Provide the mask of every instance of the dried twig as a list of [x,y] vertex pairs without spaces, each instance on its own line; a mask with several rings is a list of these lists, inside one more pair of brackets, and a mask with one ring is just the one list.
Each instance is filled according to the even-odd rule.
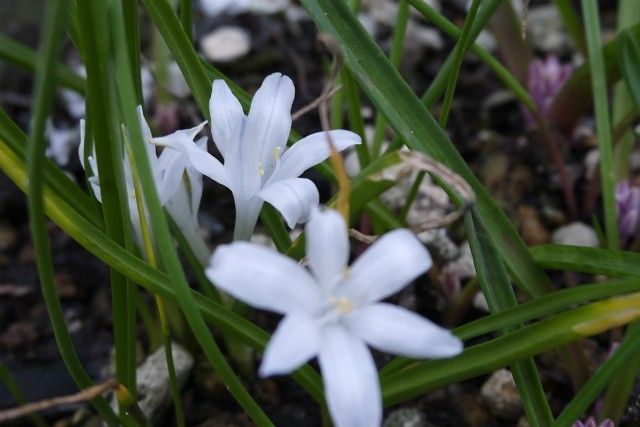
[[66,396],[43,400],[26,404],[6,410],[0,411],[0,423],[6,422],[12,420],[61,405],[82,402],[90,400],[115,388],[118,384],[114,378],[105,382],[82,390],[75,394]]
[[314,100],[312,102],[301,108],[292,114],[292,121],[296,120],[305,114],[319,107],[322,102],[328,102],[342,87],[342,85],[337,85],[330,87],[328,91],[324,91]]

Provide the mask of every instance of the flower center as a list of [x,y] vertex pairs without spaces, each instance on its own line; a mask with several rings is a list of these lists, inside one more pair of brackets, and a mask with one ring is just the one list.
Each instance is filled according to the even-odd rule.
[[258,172],[260,176],[263,176],[265,173],[264,164],[263,166],[262,162],[259,162],[258,165]]
[[350,313],[355,309],[355,305],[351,303],[349,299],[343,296],[338,298],[332,297],[331,302],[337,312],[342,315],[346,315]]

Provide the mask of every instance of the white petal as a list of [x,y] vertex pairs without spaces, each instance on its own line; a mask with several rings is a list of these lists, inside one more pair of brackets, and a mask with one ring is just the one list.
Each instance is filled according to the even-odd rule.
[[317,354],[320,346],[321,334],[318,323],[309,315],[302,313],[291,313],[281,321],[267,346],[259,372],[262,377],[285,374],[295,370]]
[[167,148],[165,148],[161,154],[158,161],[158,168],[160,172],[159,177],[159,183],[157,183],[159,197],[162,205],[165,205],[175,194],[182,184],[182,180],[186,164],[184,155],[178,151]]
[[168,202],[166,203],[165,208],[184,236],[192,251],[204,266],[210,257],[210,253],[200,233],[197,217],[197,212],[192,211],[188,193],[183,182],[178,189]]
[[380,426],[382,415],[382,403],[377,371],[372,356],[364,343],[357,338],[350,336],[342,327],[327,327],[323,332],[323,340],[319,355],[319,361],[322,372],[325,388],[325,394],[331,416],[336,427],[375,427]]
[[242,136],[241,146],[244,171],[245,175],[255,173],[260,166],[268,177],[274,165],[274,150],[278,147],[284,150],[291,128],[291,116],[290,112],[295,90],[290,78],[279,73],[275,73],[268,76],[254,96]]
[[413,358],[428,358],[449,357],[461,353],[463,346],[462,341],[449,331],[410,311],[385,303],[380,303],[363,307],[353,312],[347,319],[350,331],[378,350],[388,353],[402,355]]
[[152,134],[149,126],[144,116],[142,106],[138,105],[136,109],[144,141],[146,144],[152,138]]
[[304,222],[310,214],[312,208],[317,206],[319,202],[319,196],[318,191],[313,182],[305,178],[293,178],[272,183],[262,190],[259,195],[264,200],[271,204],[281,213],[289,227],[292,228],[298,223]]
[[218,149],[226,160],[227,154],[227,148],[232,144],[238,144],[241,142],[233,140],[237,128],[243,126],[245,116],[241,104],[233,94],[224,80],[214,80],[209,105],[211,117],[211,128],[214,141]]
[[316,284],[313,279],[304,268],[291,259],[274,251],[262,246],[245,242],[235,242],[228,245],[222,245],[216,250],[206,271],[207,276],[221,289],[244,302],[257,308],[269,310],[281,313],[286,313],[299,310],[306,311],[311,311],[320,303],[319,292]]
[[[281,157],[276,179],[285,179],[299,176],[305,171],[315,165],[320,163],[329,157],[330,153],[326,132],[319,132],[308,136],[298,141],[285,151]],[[356,134],[352,132],[344,130],[333,130],[329,132],[332,141],[337,151],[341,151],[351,146],[362,143],[360,137]]]
[[383,299],[402,289],[418,276],[428,270],[432,264],[430,255],[422,244],[409,230],[401,229],[387,233],[379,239],[356,260],[351,267],[345,290],[346,295],[359,304],[366,304]]
[[306,250],[311,270],[326,292],[331,292],[334,286],[342,280],[348,261],[349,253],[349,244],[346,225],[341,215],[333,209],[328,209],[323,212],[315,208],[306,226]]

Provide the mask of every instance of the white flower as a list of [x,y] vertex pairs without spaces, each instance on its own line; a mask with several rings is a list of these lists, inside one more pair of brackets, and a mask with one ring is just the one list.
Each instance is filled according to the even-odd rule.
[[[230,189],[233,193],[236,209],[236,221],[234,231],[234,240],[249,240],[255,227],[263,202],[266,201],[280,211],[290,228],[307,219],[311,208],[317,206],[319,198],[317,188],[310,180],[298,177],[306,170],[328,158],[330,152],[326,132],[320,132],[307,136],[288,148],[286,144],[291,128],[291,108],[295,91],[291,79],[277,72],[267,77],[253,99],[249,113],[246,117],[240,103],[223,80],[215,80],[213,84],[210,105],[212,134],[214,141],[224,160],[224,165],[212,156],[205,156],[186,139],[155,142],[184,153],[198,171]],[[359,135],[343,130],[335,130],[328,132],[338,152],[361,142]]]
[[[206,149],[207,137],[200,138],[194,144],[193,140],[206,124],[206,121],[191,129],[180,130],[170,135],[154,139],[142,111],[140,105],[137,110],[146,150],[160,201],[185,236],[196,256],[204,263],[209,256],[209,252],[199,232],[197,216],[202,194],[202,174],[193,168],[182,153],[174,150],[164,150],[158,157],[153,143],[157,140],[166,142],[170,140],[187,138],[194,150],[207,154]],[[130,217],[137,243],[142,246],[142,237],[140,220],[136,200],[136,196],[128,151],[125,149],[123,153],[123,164]],[[101,201],[101,194],[97,164],[95,160],[95,146],[94,154],[88,157],[89,164],[93,173],[88,179],[98,200]],[[85,170],[84,155],[85,122],[81,119],[81,143],[79,149],[80,162]]]
[[454,356],[462,350],[462,342],[448,331],[407,310],[379,301],[397,292],[431,267],[432,261],[427,251],[409,230],[396,230],[381,237],[348,268],[349,245],[345,223],[336,211],[328,210],[323,213],[315,209],[306,227],[306,243],[310,272],[290,258],[256,244],[237,242],[219,247],[213,256],[206,274],[217,286],[242,301],[258,308],[285,314],[266,349],[260,371],[263,376],[289,373],[317,355],[324,379],[326,399],[334,422],[338,427],[369,427],[381,425],[382,403],[376,367],[366,344],[379,350],[415,358],[433,358]]
[[47,157],[53,159],[58,165],[63,167],[68,164],[70,153],[78,143],[78,129],[58,128],[55,126],[50,118],[46,120],[46,128],[45,130],[48,141],[46,152]]

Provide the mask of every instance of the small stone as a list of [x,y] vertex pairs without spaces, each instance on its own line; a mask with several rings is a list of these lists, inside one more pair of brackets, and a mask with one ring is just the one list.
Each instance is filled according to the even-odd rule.
[[200,41],[200,46],[204,57],[211,61],[224,63],[231,62],[245,55],[250,51],[251,39],[249,33],[245,30],[239,27],[231,26],[222,26],[203,37]]
[[514,421],[518,419],[522,411],[522,406],[520,397],[512,375],[510,371],[506,369],[500,369],[492,374],[489,378],[483,385],[481,389],[481,396],[492,412],[497,417],[509,421]]
[[527,245],[533,246],[548,243],[550,238],[549,232],[540,219],[537,212],[533,207],[527,206],[519,206],[517,212],[519,227],[519,231]]
[[205,15],[209,17],[215,17],[221,14],[225,13],[233,15],[248,12],[260,14],[272,14],[281,12],[287,9],[290,4],[290,0],[200,0],[200,8]]
[[425,415],[419,410],[412,408],[401,408],[390,413],[383,423],[383,427],[429,427],[431,424],[427,422]]
[[482,311],[487,313],[491,312],[487,302],[485,295],[481,292],[477,292],[473,299],[472,303],[473,307],[480,311]]
[[[136,377],[140,408],[149,419],[156,422],[162,411],[169,403],[171,399],[171,393],[169,383],[169,378],[164,347],[161,347],[148,357],[138,368],[136,372]],[[174,342],[172,345],[172,352],[178,387],[181,388],[186,381],[193,367],[194,360],[190,353],[178,344]],[[112,406],[115,408],[117,404],[115,397],[112,401]]]
[[530,8],[528,15],[527,32],[527,36],[534,48],[545,53],[552,53],[561,54],[568,51],[572,45],[571,40],[565,30],[562,19],[554,5],[544,5],[533,8]]
[[444,41],[441,33],[437,30],[428,26],[420,25],[410,22],[407,27],[406,42],[409,46],[413,42],[419,47],[430,49],[438,51],[444,49]]
[[17,240],[17,233],[15,229],[6,223],[0,223],[0,251],[4,251],[9,249],[14,246]]
[[553,232],[551,239],[553,244],[570,245],[589,247],[599,247],[599,240],[597,235],[593,228],[581,222],[574,222],[572,223],[557,229]]

